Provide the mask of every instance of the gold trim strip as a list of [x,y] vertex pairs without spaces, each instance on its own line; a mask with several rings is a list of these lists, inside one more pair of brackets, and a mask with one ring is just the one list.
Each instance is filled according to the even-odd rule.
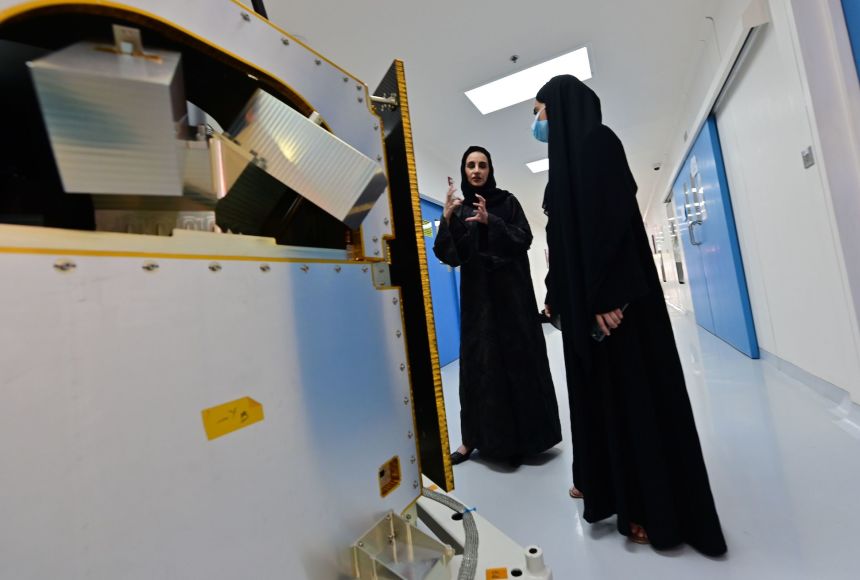
[[452,490],[454,486],[453,471],[450,462],[450,453],[449,438],[440,367],[430,287],[429,272],[426,257],[417,175],[406,85],[404,65],[402,61],[396,60],[396,73],[405,146],[415,229],[414,234],[417,240],[418,257],[421,274],[421,281],[427,325],[437,411],[439,419],[441,449],[443,450],[443,461],[447,490]]

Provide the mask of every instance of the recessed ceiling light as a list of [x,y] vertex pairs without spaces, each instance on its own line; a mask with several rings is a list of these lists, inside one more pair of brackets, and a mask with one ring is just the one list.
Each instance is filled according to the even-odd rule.
[[545,158],[540,160],[534,161],[526,164],[529,169],[534,173],[537,173],[549,170],[549,158]]
[[587,47],[583,47],[574,51],[531,67],[468,91],[464,94],[469,98],[482,114],[486,114],[532,99],[540,88],[553,77],[562,74],[571,74],[584,81],[592,77]]

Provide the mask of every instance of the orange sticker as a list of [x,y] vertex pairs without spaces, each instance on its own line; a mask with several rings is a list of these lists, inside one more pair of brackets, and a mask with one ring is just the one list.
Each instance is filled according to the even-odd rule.
[[491,569],[486,569],[486,580],[491,580],[506,579],[509,577],[507,568],[495,568]]

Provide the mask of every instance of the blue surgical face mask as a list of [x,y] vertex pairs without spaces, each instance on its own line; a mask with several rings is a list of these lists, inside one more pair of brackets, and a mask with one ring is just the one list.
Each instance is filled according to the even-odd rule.
[[540,120],[539,117],[543,109],[535,115],[535,118],[532,125],[532,132],[534,137],[539,141],[546,143],[548,143],[548,120]]

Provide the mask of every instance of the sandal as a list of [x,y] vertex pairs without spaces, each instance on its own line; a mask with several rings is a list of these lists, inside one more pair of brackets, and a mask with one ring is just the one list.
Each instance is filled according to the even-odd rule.
[[646,545],[650,543],[647,533],[643,527],[637,524],[631,523],[630,526],[631,534],[628,538],[633,542],[639,544]]
[[583,493],[578,489],[574,486],[572,486],[569,490],[569,494],[571,498],[578,499],[583,499],[584,497]]
[[462,453],[458,450],[450,454],[450,461],[452,465],[457,465],[462,463],[468,460],[471,454],[474,449],[467,449],[465,453]]

